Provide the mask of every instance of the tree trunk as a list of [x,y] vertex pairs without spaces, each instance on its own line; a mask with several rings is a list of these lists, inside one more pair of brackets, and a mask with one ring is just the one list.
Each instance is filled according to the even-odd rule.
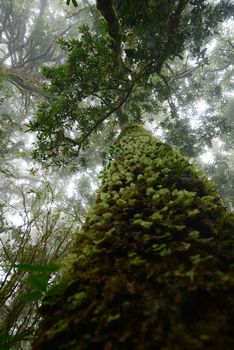
[[233,278],[230,271],[234,222],[233,216],[225,211],[214,186],[182,156],[175,150],[159,141],[140,126],[132,125],[123,131],[114,149],[115,156],[105,171],[101,187],[82,231],[78,235],[71,269],[63,278],[56,295],[47,298],[42,309],[44,319],[40,327],[33,349],[102,349],[106,350],[123,349],[179,349],[233,349],[232,337],[233,312]]

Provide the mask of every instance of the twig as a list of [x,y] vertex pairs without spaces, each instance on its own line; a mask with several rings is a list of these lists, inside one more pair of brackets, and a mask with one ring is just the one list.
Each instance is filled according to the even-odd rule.
[[91,134],[100,124],[114,113],[121,108],[128,98],[134,86],[134,84],[131,84],[126,94],[119,104],[116,106],[102,117],[95,123],[83,137],[78,141],[77,142],[71,139],[67,138],[65,139],[71,140],[68,142],[71,142],[77,146],[78,144],[78,149],[75,157],[64,163],[67,164],[69,163],[79,156],[80,151],[85,141]]

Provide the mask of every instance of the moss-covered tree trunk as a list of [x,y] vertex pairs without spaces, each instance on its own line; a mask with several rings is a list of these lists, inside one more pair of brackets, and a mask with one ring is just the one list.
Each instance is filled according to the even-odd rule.
[[73,265],[70,272],[64,277],[56,296],[49,298],[42,309],[44,319],[32,349],[101,349],[105,350],[124,349],[179,349],[234,349],[232,340],[233,310],[233,276],[230,271],[233,248],[232,244],[234,223],[232,216],[226,213],[212,183],[208,182],[190,163],[175,150],[159,141],[148,132],[139,126],[130,126],[121,135],[115,149],[116,154],[105,173],[95,204],[91,210],[84,228],[78,235]]

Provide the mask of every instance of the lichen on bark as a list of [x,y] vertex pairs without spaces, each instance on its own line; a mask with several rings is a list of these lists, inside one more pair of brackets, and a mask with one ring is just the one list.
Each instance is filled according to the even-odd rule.
[[133,349],[233,349],[233,337],[231,327],[233,323],[233,275],[231,271],[233,260],[233,234],[234,222],[233,215],[226,212],[213,184],[208,180],[174,149],[158,140],[142,127],[133,124],[124,130],[115,146],[115,157],[105,169],[101,186],[98,192],[96,201],[91,209],[84,227],[78,234],[73,254],[74,258],[69,271],[64,276],[56,295],[46,299],[42,311],[44,318],[33,346],[33,350],[54,348],[58,349],[102,349],[106,350]]

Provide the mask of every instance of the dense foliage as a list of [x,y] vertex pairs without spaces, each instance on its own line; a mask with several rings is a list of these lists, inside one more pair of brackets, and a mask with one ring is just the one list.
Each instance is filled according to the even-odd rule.
[[99,18],[98,33],[93,32],[87,27],[80,29],[79,39],[61,42],[62,48],[68,53],[68,58],[65,64],[53,68],[45,67],[44,72],[45,77],[50,80],[50,85],[46,87],[46,93],[52,96],[52,101],[42,104],[37,115],[37,120],[32,121],[29,126],[31,131],[36,131],[38,136],[37,147],[34,154],[36,158],[48,164],[64,165],[75,159],[75,163],[82,147],[87,147],[89,136],[111,123],[112,128],[121,117],[136,122],[141,122],[143,113],[158,112],[171,93],[167,83],[167,64],[172,62],[177,57],[183,58],[183,54],[187,51],[199,61],[203,59],[206,51],[204,46],[211,35],[215,33],[218,23],[231,16],[234,11],[233,5],[228,2],[222,2],[217,5],[213,5],[206,1],[158,1],[154,2],[142,1],[136,2],[130,1],[116,2],[116,11],[112,2],[97,1],[97,6],[106,20]]

